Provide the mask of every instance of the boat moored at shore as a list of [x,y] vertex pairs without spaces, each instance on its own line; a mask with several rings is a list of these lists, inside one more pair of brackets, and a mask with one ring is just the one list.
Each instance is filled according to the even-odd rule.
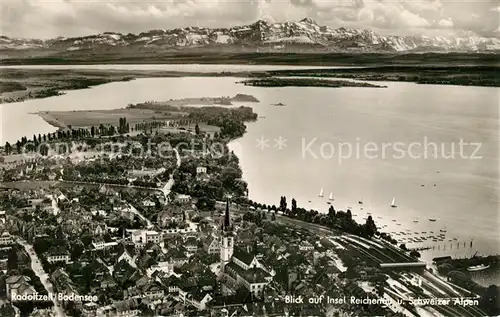
[[466,269],[470,272],[481,271],[488,269],[491,266],[489,265],[481,264],[483,265],[471,266]]

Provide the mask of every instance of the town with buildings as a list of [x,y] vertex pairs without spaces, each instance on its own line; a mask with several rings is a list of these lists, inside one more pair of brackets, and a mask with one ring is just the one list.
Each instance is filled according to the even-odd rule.
[[0,316],[336,316],[485,316],[489,300],[431,271],[418,258],[418,253],[399,247],[394,239],[379,232],[371,216],[366,224],[355,224],[349,211],[336,211],[332,206],[328,215],[299,208],[293,198],[289,207],[285,196],[276,207],[249,201],[237,158],[227,147],[227,141],[244,134],[244,117],[236,110],[224,110],[229,113],[223,122],[216,122],[208,129],[206,123],[197,119],[171,123],[144,123],[130,127],[121,117],[116,128],[101,127],[62,129],[56,133],[20,140],[16,144],[3,146],[0,167],[0,297],[2,302]]

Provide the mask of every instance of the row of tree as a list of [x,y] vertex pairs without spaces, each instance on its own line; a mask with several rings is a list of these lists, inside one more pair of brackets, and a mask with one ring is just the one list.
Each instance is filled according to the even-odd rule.
[[327,214],[322,214],[315,210],[307,210],[304,208],[298,207],[296,199],[292,197],[291,204],[291,208],[287,208],[287,200],[285,196],[281,196],[279,205],[277,208],[275,205],[271,206],[254,202],[245,198],[241,197],[236,200],[239,203],[247,204],[258,209],[265,209],[276,212],[281,211],[286,216],[308,222],[323,225],[335,229],[341,230],[350,233],[369,238],[373,237],[377,231],[377,227],[372,217],[370,215],[364,224],[358,224],[352,217],[351,210],[343,211],[336,211],[333,206],[330,206]]

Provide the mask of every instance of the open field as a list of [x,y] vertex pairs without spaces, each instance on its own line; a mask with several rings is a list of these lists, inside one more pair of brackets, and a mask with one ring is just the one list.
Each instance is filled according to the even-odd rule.
[[119,117],[125,117],[127,121],[131,124],[147,121],[159,121],[180,118],[187,115],[187,113],[181,112],[167,112],[155,111],[147,109],[115,109],[111,110],[96,110],[74,111],[56,111],[42,112],[36,113],[47,122],[55,127],[66,128],[69,126],[76,127],[87,127],[112,124],[116,124]]

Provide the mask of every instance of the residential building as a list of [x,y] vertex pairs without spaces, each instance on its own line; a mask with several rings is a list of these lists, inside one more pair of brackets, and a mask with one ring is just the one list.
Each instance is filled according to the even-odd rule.
[[101,240],[99,241],[93,242],[92,244],[95,250],[102,250],[109,249],[119,244],[115,241],[111,242],[105,242]]
[[35,289],[29,284],[30,278],[26,276],[22,275],[14,275],[16,276],[11,276],[7,278],[5,282],[6,284],[6,294],[7,298],[11,299],[17,296],[27,295],[31,295],[36,293]]
[[8,231],[4,231],[0,236],[0,245],[9,245],[13,243],[14,243],[14,238],[10,234]]
[[207,304],[213,299],[213,291],[211,286],[205,286],[194,289],[196,291],[188,292],[179,289],[179,298],[186,304],[192,305],[194,307],[199,310],[204,310],[207,308]]
[[186,239],[185,246],[186,250],[189,252],[196,252],[198,248],[198,242],[196,238],[194,237],[189,237]]
[[145,246],[148,242],[158,243],[162,242],[163,237],[162,233],[156,232],[158,231],[148,230],[137,230],[132,233],[131,239],[137,248],[141,248]]
[[221,248],[221,242],[219,238],[212,236],[210,236],[204,243],[203,247],[205,251],[209,254],[220,254]]
[[191,202],[191,196],[182,194],[178,194],[175,199],[175,201],[179,203],[186,204]]
[[198,175],[202,174],[206,174],[207,172],[207,168],[203,166],[198,166],[196,170],[196,174]]
[[64,262],[67,264],[70,263],[70,256],[68,251],[64,249],[61,249],[53,247],[47,252],[47,260],[49,263]]

